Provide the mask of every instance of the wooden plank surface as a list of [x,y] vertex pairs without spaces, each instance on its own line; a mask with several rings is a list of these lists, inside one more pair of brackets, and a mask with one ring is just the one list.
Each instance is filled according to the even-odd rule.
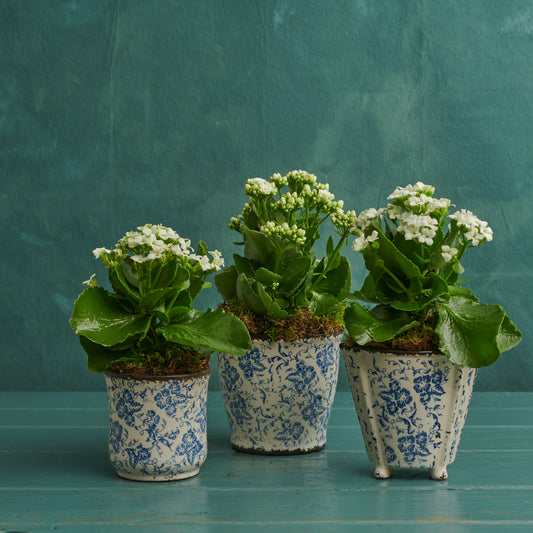
[[475,393],[455,463],[448,468],[449,478],[446,482],[431,481],[426,470],[395,470],[390,480],[376,480],[372,477],[373,465],[367,460],[350,393],[338,393],[331,419],[326,449],[318,453],[289,457],[259,457],[234,452],[229,445],[229,430],[219,392],[210,393],[208,408],[209,455],[198,476],[184,481],[165,483],[142,483],[123,480],[116,476],[107,458],[107,407],[105,393],[0,393],[0,531],[129,531],[146,528],[150,531],[236,532],[263,531],[289,532],[382,531],[400,532],[533,531],[533,393]]

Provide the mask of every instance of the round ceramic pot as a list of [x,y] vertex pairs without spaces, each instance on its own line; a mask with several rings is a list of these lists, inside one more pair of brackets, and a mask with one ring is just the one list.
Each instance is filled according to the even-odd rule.
[[327,426],[334,398],[337,383],[341,335],[334,337],[304,339],[292,342],[283,341],[273,342],[252,340],[253,349],[242,357],[226,354],[218,354],[218,368],[222,393],[231,431],[231,444],[237,451],[265,455],[290,455],[314,452],[322,449],[326,443]]
[[450,362],[443,354],[427,352],[406,352],[384,353],[363,348],[348,348],[343,346],[343,353],[350,385],[368,456],[376,466],[374,474],[376,478],[388,478],[394,467],[411,468],[428,468],[433,479],[443,480],[447,478],[447,466],[454,461],[474,384],[476,369],[460,367]]
[[210,369],[198,373],[180,376],[144,376],[140,378],[105,372],[109,404],[109,457],[119,476],[138,481],[167,481],[188,478],[197,474],[207,455],[206,410],[208,384]]

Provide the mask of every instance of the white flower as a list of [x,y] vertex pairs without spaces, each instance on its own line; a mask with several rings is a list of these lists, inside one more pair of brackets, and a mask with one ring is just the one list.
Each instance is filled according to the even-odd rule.
[[215,250],[209,253],[212,255],[212,262],[211,260],[212,265],[215,269],[217,271],[221,270],[221,269],[224,265],[224,259],[223,259],[221,254],[222,253],[217,250]]
[[441,249],[441,254],[445,261],[448,262],[456,255],[457,255],[458,251],[456,248],[451,247],[447,245],[443,245]]
[[147,259],[145,256],[141,255],[133,255],[132,257],[131,255],[131,260],[135,261],[133,262],[141,263],[145,262]]
[[400,221],[398,225],[398,232],[403,233],[405,240],[416,240],[421,243],[429,245],[433,245],[433,241],[438,229],[438,220],[435,219],[428,215],[419,215],[407,212],[402,214],[398,217]]
[[277,194],[278,190],[275,184],[258,177],[247,180],[245,187],[245,193],[251,197],[256,196],[272,196]]
[[368,245],[368,244],[377,240],[380,234],[374,229],[369,236],[365,237],[364,235],[359,237],[354,240],[352,247],[353,250],[359,252],[363,251]]
[[405,199],[415,195],[426,194],[424,195],[430,196],[434,193],[435,189],[433,186],[427,185],[421,182],[417,182],[414,186],[409,184],[405,187],[397,187],[394,192],[387,197],[388,200],[401,199]]
[[370,208],[360,213],[357,219],[357,223],[360,229],[363,231],[376,219],[376,217],[380,216],[384,210],[382,208],[378,210],[374,208]]
[[486,241],[490,242],[493,238],[493,232],[486,221],[481,220],[470,211],[462,208],[461,210],[449,215],[450,219],[455,220],[457,224],[458,228],[462,230],[466,239],[469,240],[474,247]]
[[99,258],[104,254],[108,254],[112,251],[111,250],[101,247],[103,248],[95,248],[93,251],[95,258]]

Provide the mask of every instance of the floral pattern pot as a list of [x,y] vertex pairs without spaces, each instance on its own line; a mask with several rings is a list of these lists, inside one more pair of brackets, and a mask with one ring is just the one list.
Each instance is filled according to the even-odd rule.
[[375,478],[388,478],[394,467],[415,468],[428,468],[433,479],[443,480],[447,478],[447,466],[454,461],[462,430],[466,417],[477,369],[460,367],[452,363],[442,354],[425,352],[382,353],[361,348],[343,348],[343,354],[354,401],[369,459],[376,464]]
[[188,478],[197,474],[207,455],[206,410],[208,384],[210,369],[198,373],[181,376],[144,376],[140,378],[105,372],[109,404],[109,457],[119,476],[138,481],[167,481]]
[[264,455],[290,455],[314,452],[322,449],[326,443],[327,426],[335,394],[338,372],[341,336],[325,338],[309,338],[292,342],[284,341],[273,342],[252,340],[253,349],[242,357],[219,353],[218,362],[221,389],[230,426],[232,447],[238,451]]

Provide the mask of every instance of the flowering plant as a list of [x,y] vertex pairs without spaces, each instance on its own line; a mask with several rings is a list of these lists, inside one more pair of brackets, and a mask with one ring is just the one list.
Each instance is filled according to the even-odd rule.
[[[216,286],[226,302],[237,302],[246,309],[260,315],[267,315],[282,319],[294,316],[299,309],[305,309],[315,316],[321,316],[336,309],[349,289],[351,280],[350,263],[340,253],[342,246],[346,244],[350,234],[350,228],[356,219],[355,212],[343,212],[343,201],[335,201],[328,184],[319,183],[315,175],[297,169],[283,176],[278,173],[272,175],[269,181],[259,178],[249,179],[244,187],[249,199],[240,215],[231,219],[229,227],[241,234],[244,247],[244,255],[234,255],[234,263],[215,276]],[[335,246],[332,236],[327,241],[326,254],[320,261],[312,249],[320,237],[319,228],[327,219],[331,219],[339,239]]]
[[93,278],[85,282],[88,286],[76,300],[70,322],[88,356],[89,370],[100,372],[117,363],[143,364],[152,361],[152,367],[179,357],[185,347],[192,349],[196,357],[207,357],[216,350],[243,355],[250,347],[250,337],[243,323],[234,316],[221,310],[201,312],[193,308],[192,304],[202,288],[210,286],[206,281],[207,276],[223,267],[223,259],[218,251],[209,252],[205,243],[201,241],[195,254],[189,240],[181,237],[169,227],[147,224],[125,235],[113,249],[97,248],[93,252],[108,270],[109,281],[114,292],[110,292],[99,286]]
[[479,219],[469,211],[462,209],[450,214],[451,200],[433,198],[434,187],[418,182],[414,186],[398,187],[388,198],[388,207],[377,210],[373,208],[360,213],[351,231],[357,236],[352,249],[362,253],[369,273],[361,289],[354,294],[356,299],[376,304],[370,311],[355,302],[345,311],[345,324],[352,340],[361,346],[371,342],[386,342],[413,328],[434,330],[439,350],[454,363],[464,366],[479,367],[491,364],[505,351],[519,343],[521,334],[500,306],[493,304],[481,304],[469,288],[456,286],[464,270],[460,262],[466,250],[492,240],[493,232],[486,222]]

